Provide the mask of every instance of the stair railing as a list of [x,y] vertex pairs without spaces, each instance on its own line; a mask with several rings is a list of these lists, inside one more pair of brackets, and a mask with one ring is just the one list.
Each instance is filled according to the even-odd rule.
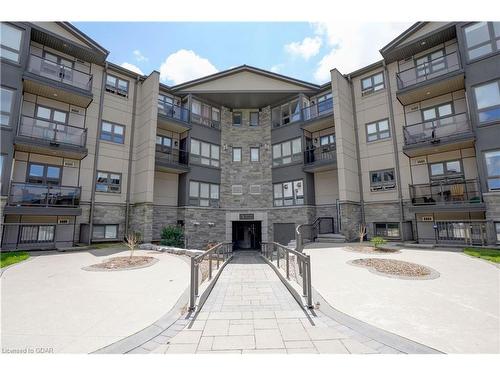
[[[295,235],[296,241],[296,251],[302,252],[304,245],[304,239],[306,234],[306,230],[309,230],[309,239],[313,243],[319,234],[328,233],[335,233],[334,218],[332,217],[318,217],[312,223],[308,224],[301,224],[296,227],[296,231]],[[322,232],[322,223],[327,223],[329,228],[327,232]]]

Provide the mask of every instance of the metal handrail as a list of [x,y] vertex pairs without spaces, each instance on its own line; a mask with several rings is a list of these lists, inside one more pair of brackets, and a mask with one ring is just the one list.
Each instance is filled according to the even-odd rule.
[[404,135],[405,145],[409,145],[431,141],[436,141],[447,137],[451,137],[471,132],[471,128],[468,119],[467,113],[460,113],[444,117],[434,120],[426,121],[419,123],[405,126],[403,129]]
[[275,242],[261,242],[262,255],[272,263],[276,259],[277,268],[280,269],[280,261],[282,258],[285,262],[285,272],[287,280],[290,280],[290,254],[294,255],[297,259],[299,267],[299,274],[302,278],[302,292],[303,296],[306,300],[306,306],[309,308],[313,308],[312,297],[311,268],[310,256],[301,252],[294,250]]
[[189,163],[189,154],[187,151],[165,146],[156,143],[156,158],[158,162],[162,162],[162,161],[173,164],[177,164],[187,166]]
[[200,264],[207,258],[209,263],[209,271],[208,280],[212,280],[212,264],[214,256],[218,270],[225,262],[231,259],[232,255],[232,242],[221,242],[207,250],[202,254],[191,258],[190,267],[190,289],[189,310],[192,311],[196,309],[196,301],[199,296],[199,286],[200,282],[199,275],[200,270],[199,269]]
[[172,104],[169,104],[158,99],[158,114],[177,120],[187,123],[189,123],[189,116],[190,112],[188,108],[187,108]]
[[449,179],[435,180],[425,184],[417,184],[409,185],[410,191],[410,195],[413,205],[425,205],[448,204],[479,203],[483,202],[479,181],[478,179],[464,179],[459,177],[455,178],[451,177]]
[[307,107],[302,108],[302,117],[303,121],[307,121],[324,116],[325,115],[333,113],[333,98],[325,100],[321,102],[316,103]]
[[337,157],[336,150],[336,144],[328,144],[330,145],[319,146],[315,146],[304,151],[304,165],[312,164],[322,161],[327,160],[335,162]]
[[[9,205],[14,206],[33,206],[56,207],[75,207],[79,206],[81,193],[81,188],[72,186],[49,185],[17,182],[11,182],[9,193]],[[32,200],[28,200],[26,197],[30,198]]]
[[320,233],[321,225],[321,221],[326,220],[330,221],[331,223],[332,232],[330,233],[335,233],[334,218],[332,217],[318,217],[312,223],[306,224],[301,224],[296,227],[296,250],[302,253],[303,249],[303,234],[302,230],[305,228],[310,228],[311,234],[311,240],[314,241]]
[[66,124],[54,122],[28,116],[22,116],[17,131],[17,135],[31,138],[47,140],[55,143],[59,143],[83,147],[86,145],[87,133],[87,128],[83,128]]

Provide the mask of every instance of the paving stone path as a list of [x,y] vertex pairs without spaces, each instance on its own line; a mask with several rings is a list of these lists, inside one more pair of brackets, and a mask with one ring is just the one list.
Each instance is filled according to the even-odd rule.
[[161,336],[134,352],[173,353],[331,353],[347,354],[352,353],[400,353],[399,351],[362,335],[315,310],[316,316],[306,313],[297,303],[270,266],[255,252],[237,252],[232,261],[225,267],[204,306],[194,321],[180,319],[166,335]]

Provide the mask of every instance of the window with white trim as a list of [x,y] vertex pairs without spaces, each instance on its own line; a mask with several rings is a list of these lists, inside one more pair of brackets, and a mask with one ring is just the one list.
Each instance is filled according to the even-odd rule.
[[460,160],[449,160],[451,161],[446,161],[434,163],[430,164],[429,167],[431,178],[461,177],[462,175],[462,169]]
[[235,162],[241,162],[242,160],[242,148],[240,147],[232,147],[232,161]]
[[384,76],[383,72],[379,72],[381,73],[378,73],[362,79],[361,81],[361,85],[362,95],[366,95],[383,89],[385,88]]
[[302,160],[302,142],[300,137],[295,139],[276,144],[273,145],[273,166],[283,165]]
[[370,182],[371,190],[374,191],[393,189],[396,187],[396,183],[394,169],[385,169],[387,170],[370,171]]
[[479,123],[483,124],[492,122],[500,120],[500,81],[494,81],[474,87],[475,100],[478,116]]
[[20,244],[41,243],[49,243],[54,242],[55,232],[55,225],[22,225],[19,240]]
[[241,185],[232,185],[231,189],[232,195],[242,195],[243,193],[243,186]]
[[11,116],[14,100],[15,90],[4,87],[0,87],[0,125],[5,126],[11,126]]
[[260,148],[258,147],[250,147],[250,161],[253,162],[259,162],[260,160]]
[[93,227],[92,239],[98,240],[109,239],[109,240],[118,238],[118,224],[94,224]]
[[129,81],[119,78],[116,76],[109,74],[107,74],[106,79],[105,89],[107,92],[115,94],[124,97],[128,97]]
[[471,25],[464,27],[465,40],[469,61],[486,55],[500,51],[500,22],[478,22]]
[[189,205],[195,206],[206,207],[219,207],[219,185],[197,181],[190,181],[189,190]]
[[198,139],[191,139],[191,148],[190,150],[191,154],[190,161],[198,164],[216,167],[219,167],[220,163],[220,147],[217,145],[197,140]]
[[10,60],[18,63],[20,54],[21,45],[23,30],[6,23],[0,22],[0,58]]
[[273,185],[274,206],[281,206],[304,205],[304,197],[303,180],[295,180],[297,181],[292,181],[274,184]]
[[367,142],[370,142],[378,140],[390,138],[390,132],[389,123],[388,119],[384,119],[379,121],[367,124],[366,126]]
[[251,126],[258,126],[259,124],[259,112],[255,111],[256,112],[251,111],[249,115],[250,119],[249,124]]
[[121,174],[117,173],[109,172],[97,171],[96,184],[96,192],[118,193],[122,192],[121,191]]
[[486,165],[487,179],[488,189],[491,191],[496,191],[500,190],[500,150],[496,150],[492,151],[486,152],[484,154]]

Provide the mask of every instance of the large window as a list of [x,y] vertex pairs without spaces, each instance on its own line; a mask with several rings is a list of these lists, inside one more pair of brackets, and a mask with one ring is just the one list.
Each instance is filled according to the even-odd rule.
[[272,122],[274,127],[282,126],[300,120],[301,117],[300,112],[299,100],[295,100],[293,101],[279,106],[272,109]]
[[464,28],[466,45],[469,59],[472,60],[495,52],[500,51],[500,22],[478,22]]
[[474,89],[475,97],[479,120],[480,123],[487,123],[500,120],[500,81],[495,81],[475,87]]
[[232,147],[232,161],[235,162],[241,162],[242,160],[242,148],[240,147]]
[[453,114],[453,107],[452,103],[444,103],[446,104],[442,104],[422,109],[422,117],[424,122],[431,121],[447,117]]
[[121,174],[109,172],[97,171],[96,187],[96,191],[100,192],[115,193],[120,193],[121,189]]
[[444,50],[438,50],[427,55],[423,57],[418,58],[415,63],[416,65],[416,69],[417,77],[421,77],[446,69],[446,60],[444,56],[445,55]]
[[274,201],[274,206],[281,206],[304,205],[304,198],[303,179],[294,181],[279,183],[273,185]]
[[374,191],[392,189],[396,188],[394,169],[385,169],[387,170],[371,171],[370,174],[370,182],[371,190]]
[[372,123],[366,125],[367,138],[367,142],[370,142],[383,139],[386,139],[390,137],[389,120],[385,119]]
[[201,102],[197,100],[193,99],[191,103],[191,113],[192,115],[191,120],[196,123],[213,127],[219,127],[220,121],[220,109]]
[[66,124],[68,120],[68,114],[67,112],[43,106],[37,106],[35,113],[35,117],[38,119],[62,124]]
[[124,144],[124,135],[125,127],[121,125],[116,124],[103,121],[101,130],[100,139],[108,141],[115,143],[119,143]]
[[277,166],[291,163],[293,162],[302,160],[302,151],[301,138],[297,138],[292,140],[276,144],[273,145],[273,166]]
[[21,230],[19,242],[23,244],[36,243],[47,243],[54,242],[55,229],[55,225],[21,225]]
[[106,83],[105,87],[106,91],[124,97],[128,97],[128,93],[129,83],[127,80],[121,79],[115,76],[108,74],[106,77]]
[[494,191],[500,190],[500,150],[496,150],[494,151],[490,151],[485,153],[485,158],[487,171],[488,185],[488,190],[496,190]]
[[14,99],[15,90],[9,89],[5,87],[1,87],[0,96],[0,125],[9,126],[11,125],[11,116]]
[[431,178],[455,177],[462,176],[462,169],[460,160],[452,160],[448,161],[433,163],[429,166]]
[[19,61],[20,52],[22,36],[23,31],[15,27],[5,23],[0,23],[0,58],[10,60],[18,63]]
[[260,160],[260,148],[258,147],[250,147],[250,161],[253,162],[259,162]]
[[61,168],[60,166],[41,164],[33,163],[28,164],[28,171],[27,182],[32,184],[55,185],[60,185],[61,177]]
[[362,79],[361,83],[362,95],[366,95],[380,90],[384,89],[385,85],[383,72],[381,72]]
[[215,167],[219,167],[220,163],[220,147],[217,145],[200,141],[195,139],[191,139],[191,157],[190,161],[203,165],[207,165]]
[[168,137],[169,136],[157,135],[156,138],[156,144],[160,146],[161,146],[162,149],[169,148],[173,147],[172,146],[172,138]]
[[189,204],[191,205],[205,207],[218,207],[219,203],[219,184],[213,184],[196,181],[190,181],[189,190]]
[[374,232],[375,236],[385,237],[390,238],[399,238],[400,236],[399,223],[374,223],[375,228]]
[[335,134],[330,134],[328,135],[324,135],[320,137],[320,146],[335,146],[336,139]]
[[106,239],[110,240],[119,238],[118,237],[118,225],[116,224],[95,224],[94,223],[93,228],[92,238],[96,240],[102,240]]

